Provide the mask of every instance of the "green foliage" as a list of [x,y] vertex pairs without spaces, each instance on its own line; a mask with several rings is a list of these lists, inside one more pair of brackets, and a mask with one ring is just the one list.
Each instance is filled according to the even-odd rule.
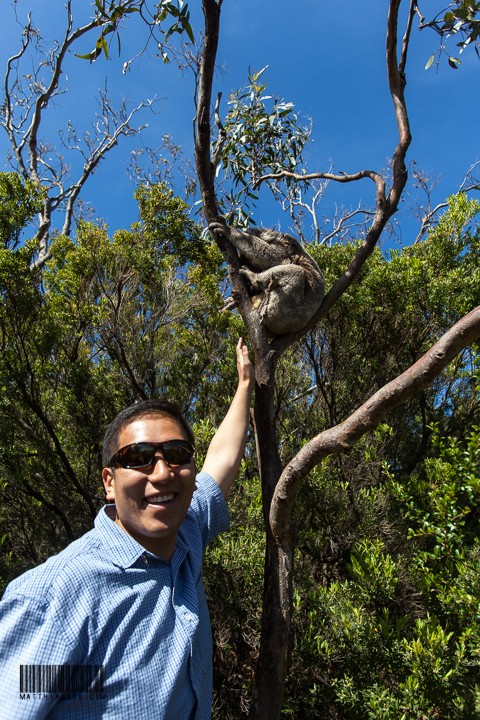
[[434,570],[432,581],[438,585],[442,592],[452,593],[452,587],[440,588],[439,581],[443,573],[450,574],[458,568],[458,563],[463,557],[464,548],[473,545],[478,536],[480,484],[479,470],[480,454],[480,436],[478,427],[473,430],[464,443],[452,438],[446,444],[435,433],[432,440],[436,455],[426,459],[421,473],[414,473],[407,484],[400,482],[394,485],[395,493],[404,508],[404,514],[409,523],[409,538],[416,541],[417,549],[415,562],[423,571],[430,567]]
[[480,55],[478,38],[480,34],[480,3],[475,0],[455,0],[442,9],[432,20],[427,22],[422,18],[420,29],[428,27],[434,29],[441,39],[441,44],[437,52],[430,56],[426,64],[426,70],[434,64],[438,64],[443,54],[447,55],[448,63],[451,68],[458,69],[462,63],[459,58],[450,54],[447,49],[450,40],[456,40],[456,46],[460,55],[470,46],[473,46],[479,60]]
[[[395,720],[440,717],[462,720],[476,718],[480,709],[478,680],[480,631],[479,590],[480,545],[478,539],[480,434],[477,428],[464,443],[434,437],[432,448],[440,457],[426,460],[412,475],[398,477],[386,472],[377,486],[354,491],[333,484],[332,468],[317,468],[302,506],[317,506],[319,533],[314,546],[310,532],[305,540],[300,536],[297,553],[296,630],[296,657],[290,680],[290,710],[293,717]],[[350,515],[350,540],[337,547],[328,526],[338,522],[332,519],[332,496],[336,498],[336,517]],[[428,538],[423,532],[428,518]],[[304,526],[304,507],[299,509]]]
[[0,176],[0,244],[7,248],[13,248],[17,246],[22,228],[27,225],[39,208],[40,198],[38,192],[30,182],[24,184],[18,174],[12,172],[6,173],[1,171]]
[[268,94],[267,84],[262,78],[267,68],[255,72],[249,72],[247,85],[230,96],[228,113],[226,117],[216,159],[222,164],[217,166],[217,175],[222,167],[226,179],[232,183],[232,189],[225,197],[223,208],[229,220],[240,226],[250,223],[249,210],[258,198],[255,188],[255,184],[261,176],[286,170],[296,171],[302,162],[302,153],[310,137],[310,128],[301,124],[298,113],[294,112],[294,104]]
[[[147,0],[95,0],[95,15],[101,31],[97,39],[93,50],[85,54],[77,54],[76,57],[94,62],[103,53],[106,59],[109,59],[110,35],[117,38],[119,54],[121,50],[120,31],[122,22],[131,14],[138,13],[148,25],[161,33],[162,40],[157,44],[165,63],[169,62],[169,51],[168,42],[172,35],[176,34],[181,35],[185,33],[190,41],[194,43],[194,36],[190,21],[189,5],[182,0],[161,0],[150,7]],[[165,23],[168,19],[173,22],[165,29]],[[124,65],[124,69],[128,66],[128,62]]]
[[134,196],[138,204],[140,212],[140,220],[135,227],[154,239],[164,258],[168,255],[175,258],[181,264],[189,262],[201,262],[207,264],[208,259],[218,267],[220,263],[220,254],[211,252],[212,246],[200,232],[198,226],[188,217],[189,206],[175,194],[164,182],[151,186],[142,185],[135,191]]
[[207,551],[204,573],[212,622],[214,645],[214,683],[215,693],[213,715],[224,720],[232,720],[244,716],[251,695],[259,644],[263,577],[263,559],[265,548],[265,536],[262,517],[262,504],[259,479],[253,474],[251,458],[246,460],[242,465],[240,476],[233,495],[229,500],[231,531],[221,536]]

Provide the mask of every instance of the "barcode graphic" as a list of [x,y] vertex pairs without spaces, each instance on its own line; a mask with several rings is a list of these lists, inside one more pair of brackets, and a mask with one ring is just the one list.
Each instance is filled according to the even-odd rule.
[[20,693],[96,693],[103,692],[104,674],[104,665],[20,665]]

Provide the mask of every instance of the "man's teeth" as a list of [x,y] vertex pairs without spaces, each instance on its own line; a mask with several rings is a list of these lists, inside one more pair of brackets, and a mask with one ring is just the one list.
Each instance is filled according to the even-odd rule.
[[175,496],[172,492],[171,494],[165,495],[160,495],[146,499],[149,504],[160,504],[172,501]]

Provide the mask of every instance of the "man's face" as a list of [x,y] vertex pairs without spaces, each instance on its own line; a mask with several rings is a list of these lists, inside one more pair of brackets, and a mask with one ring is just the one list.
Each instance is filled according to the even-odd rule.
[[[193,460],[186,465],[171,468],[163,461],[161,450],[157,450],[154,464],[146,468],[130,469],[119,467],[103,469],[102,475],[108,500],[115,502],[117,516],[115,522],[147,549],[165,560],[169,561],[174,551],[178,529],[186,516],[195,487],[195,466]],[[117,450],[135,442],[163,442],[176,439],[188,440],[183,428],[174,418],[167,416],[151,415],[134,421],[125,427],[119,434]]]

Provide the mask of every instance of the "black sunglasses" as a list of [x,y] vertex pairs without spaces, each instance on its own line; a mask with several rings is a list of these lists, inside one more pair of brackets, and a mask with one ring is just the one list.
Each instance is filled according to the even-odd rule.
[[123,468],[132,469],[136,469],[148,467],[154,464],[157,450],[161,451],[164,462],[170,467],[176,467],[187,464],[191,461],[194,455],[194,448],[188,441],[182,440],[170,440],[170,441],[154,443],[145,442],[141,442],[128,445],[122,448],[115,453],[110,462],[110,468],[120,464]]

